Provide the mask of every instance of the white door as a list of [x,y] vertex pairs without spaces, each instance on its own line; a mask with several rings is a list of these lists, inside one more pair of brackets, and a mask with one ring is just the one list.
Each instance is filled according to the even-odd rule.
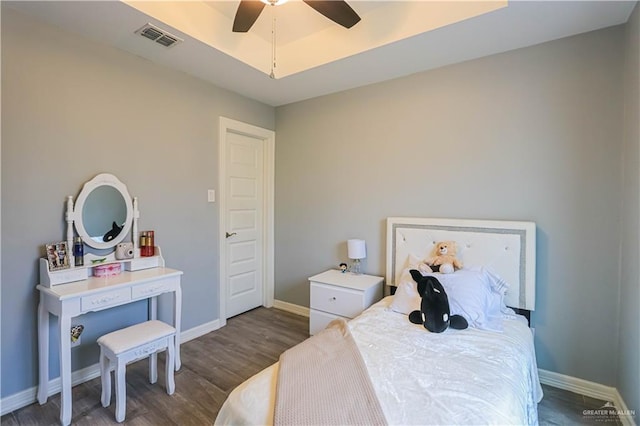
[[262,255],[263,153],[262,141],[249,136],[230,133],[227,137],[227,180],[226,185],[227,203],[225,237],[227,241],[226,257],[227,261],[227,318],[262,305]]
[[[222,295],[224,294],[224,306],[221,306],[221,318],[228,318],[262,305],[269,305],[269,300],[273,301],[273,295],[265,295],[265,287],[273,294],[273,284],[267,286],[265,281],[271,281],[268,250],[272,250],[267,243],[269,239],[269,223],[273,213],[269,211],[271,203],[267,202],[271,195],[269,174],[270,145],[266,139],[262,129],[247,125],[243,128],[241,123],[228,120],[227,124],[231,123],[226,129],[220,144],[224,144],[223,155],[225,173],[221,181],[223,211],[221,221],[224,227],[221,231],[221,238],[223,242],[221,261],[221,269],[225,274],[221,277]],[[273,140],[273,132],[266,131],[269,136],[268,140]]]

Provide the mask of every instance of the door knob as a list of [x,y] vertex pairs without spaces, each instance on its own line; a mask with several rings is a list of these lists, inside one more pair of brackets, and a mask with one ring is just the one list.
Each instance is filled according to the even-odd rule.
[[226,232],[226,238],[228,238],[237,234],[236,232],[231,232],[233,233]]

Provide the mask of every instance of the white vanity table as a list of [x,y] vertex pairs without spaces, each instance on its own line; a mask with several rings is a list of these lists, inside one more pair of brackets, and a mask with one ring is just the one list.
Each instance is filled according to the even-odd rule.
[[[60,270],[50,271],[46,259],[40,260],[40,283],[37,287],[40,294],[38,313],[39,384],[37,396],[40,404],[46,403],[49,393],[49,313],[58,317],[61,394],[60,420],[63,425],[70,425],[72,409],[71,376],[71,344],[70,331],[72,318],[86,313],[100,311],[149,298],[149,319],[157,319],[157,296],[170,292],[173,296],[173,325],[176,330],[175,347],[175,370],[181,367],[180,351],[181,285],[182,271],[166,268],[159,247],[154,257],[140,257],[137,245],[137,199],[132,203],[125,186],[112,175],[102,174],[85,184],[81,192],[75,210],[70,196],[67,201],[67,240],[71,241],[73,237],[72,223],[75,222],[76,229],[87,245],[95,248],[106,249],[114,247],[130,235],[135,248],[134,259],[115,259],[114,253],[99,256],[91,255],[84,256],[84,266]],[[124,225],[119,235],[110,242],[92,241],[91,232],[85,228],[82,212],[88,195],[93,191],[105,186],[116,188],[122,195]],[[121,262],[122,273],[107,277],[91,277],[92,266]],[[150,363],[155,364],[158,358],[154,355],[150,359]],[[100,258],[100,263],[91,263]],[[127,233],[133,227],[132,234]]]

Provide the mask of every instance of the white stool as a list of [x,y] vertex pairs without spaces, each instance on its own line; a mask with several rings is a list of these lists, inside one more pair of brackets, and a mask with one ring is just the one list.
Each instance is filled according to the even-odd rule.
[[120,422],[124,421],[126,410],[126,382],[125,377],[126,365],[131,362],[150,357],[149,364],[149,380],[153,385],[157,380],[157,353],[167,348],[167,356],[165,361],[166,369],[166,388],[169,395],[173,394],[175,390],[174,373],[175,329],[167,324],[157,320],[152,320],[109,333],[99,338],[97,342],[100,346],[100,361],[102,392],[101,399],[102,407],[109,407],[111,398],[111,378],[110,371],[115,365],[116,405],[116,420]]

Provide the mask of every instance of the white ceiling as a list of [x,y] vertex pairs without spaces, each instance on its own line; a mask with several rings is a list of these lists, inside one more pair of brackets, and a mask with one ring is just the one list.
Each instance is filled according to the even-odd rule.
[[[72,32],[130,52],[159,64],[183,71],[219,86],[271,105],[277,106],[407,75],[467,60],[627,22],[636,1],[511,1],[506,5],[506,0],[442,1],[348,1],[363,20],[348,30],[328,20],[300,1],[290,0],[282,6],[266,7],[248,34],[231,33],[231,26],[239,0],[229,1],[131,2],[117,1],[31,1],[2,3]],[[133,33],[147,23],[151,23],[181,38],[185,41],[168,49]],[[276,12],[276,79],[270,79],[272,14]]]

